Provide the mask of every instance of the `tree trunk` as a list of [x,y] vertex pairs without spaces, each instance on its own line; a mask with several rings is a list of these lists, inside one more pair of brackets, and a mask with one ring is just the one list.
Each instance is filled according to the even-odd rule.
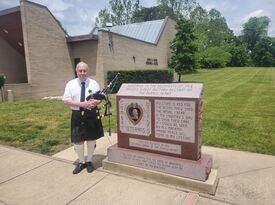
[[178,74],[178,82],[181,82],[181,74]]

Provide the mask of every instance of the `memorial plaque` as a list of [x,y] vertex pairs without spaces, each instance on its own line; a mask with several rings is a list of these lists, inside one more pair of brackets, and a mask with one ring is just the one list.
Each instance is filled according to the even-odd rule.
[[130,138],[129,140],[129,144],[131,147],[142,148],[146,149],[153,150],[161,151],[167,153],[181,154],[181,146],[179,145],[164,143],[152,141],[139,139],[134,138]]
[[119,117],[120,125],[119,129],[124,133],[139,135],[144,136],[149,136],[151,133],[151,103],[149,100],[137,99],[124,99],[126,98],[119,100]]
[[117,110],[118,144],[108,147],[107,158],[110,163],[119,163],[165,173],[189,178],[202,181],[207,180],[212,167],[212,156],[205,154],[201,154],[201,147],[202,141],[201,136],[203,111],[202,106],[203,84],[170,83],[172,84],[123,84],[117,94]]
[[117,145],[114,145],[108,148],[108,160],[112,162],[120,163],[142,168],[161,172],[174,175],[190,178],[202,181],[206,181],[211,170],[212,164],[212,158],[210,155],[204,154],[202,156],[199,160],[193,161],[195,160],[190,160],[173,157],[152,153],[135,150],[126,149],[117,147]]
[[202,109],[202,94],[203,84],[179,83],[173,83],[171,84],[123,84],[117,94],[117,109],[118,113],[117,117],[118,127],[118,147],[126,148],[172,156],[182,158],[196,160],[200,159],[201,155],[201,149]]
[[177,141],[195,143],[195,101],[169,100],[155,100],[155,137],[165,139]]

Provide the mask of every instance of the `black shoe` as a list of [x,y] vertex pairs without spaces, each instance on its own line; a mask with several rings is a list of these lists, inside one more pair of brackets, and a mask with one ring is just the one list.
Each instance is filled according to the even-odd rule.
[[84,163],[78,163],[73,171],[73,174],[77,174],[81,172],[82,170],[86,168],[86,164]]
[[85,163],[87,164],[87,172],[90,173],[94,171],[94,167],[92,163],[93,162],[89,162]]

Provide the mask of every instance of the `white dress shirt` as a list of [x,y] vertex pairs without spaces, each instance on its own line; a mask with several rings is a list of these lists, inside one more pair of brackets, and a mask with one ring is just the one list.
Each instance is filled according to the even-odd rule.
[[[66,84],[65,91],[63,97],[63,101],[66,100],[72,100],[80,102],[81,92],[81,80],[80,82],[79,78],[76,78],[72,80],[71,80]],[[87,80],[85,82],[85,99],[90,94],[89,91],[91,91],[91,93],[95,93],[98,91],[100,91],[100,88],[97,82],[96,81],[89,78],[87,78]],[[71,109],[74,110],[79,110],[79,107],[77,107],[71,106]]]

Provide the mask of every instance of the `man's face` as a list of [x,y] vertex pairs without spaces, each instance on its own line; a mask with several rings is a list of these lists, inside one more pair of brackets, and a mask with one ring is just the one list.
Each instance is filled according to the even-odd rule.
[[85,81],[87,77],[87,67],[83,65],[79,66],[78,66],[76,70],[78,78],[82,81]]

